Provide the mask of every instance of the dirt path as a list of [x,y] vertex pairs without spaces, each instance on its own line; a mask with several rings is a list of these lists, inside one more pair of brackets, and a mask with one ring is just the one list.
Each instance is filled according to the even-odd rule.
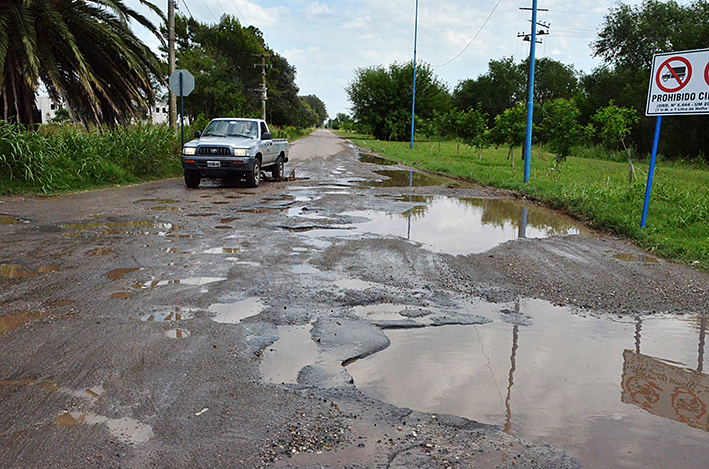
[[[356,147],[324,130],[293,144],[286,174],[295,171],[296,181],[263,183],[256,189],[222,186],[219,181],[207,181],[197,190],[188,190],[180,179],[59,197],[0,199],[0,408],[0,464],[4,467],[430,467],[574,467],[576,463],[562,451],[523,442],[495,427],[451,416],[436,416],[395,407],[361,395],[340,363],[384,349],[389,344],[379,324],[352,314],[353,307],[404,302],[421,308],[438,307],[452,311],[473,298],[506,303],[522,296],[622,315],[661,312],[694,312],[708,302],[709,276],[664,261],[644,262],[641,251],[622,241],[596,234],[513,240],[483,252],[453,255],[406,234],[376,235],[378,227],[361,228],[371,210],[416,215],[420,197],[445,196],[496,200],[505,193],[444,181],[442,186],[397,187],[369,186],[370,181],[387,179],[373,172],[384,167],[359,162]],[[285,327],[307,329],[319,361],[294,369],[294,382],[281,384],[266,376],[264,361]],[[476,324],[481,318],[463,313],[432,318],[454,324]]]

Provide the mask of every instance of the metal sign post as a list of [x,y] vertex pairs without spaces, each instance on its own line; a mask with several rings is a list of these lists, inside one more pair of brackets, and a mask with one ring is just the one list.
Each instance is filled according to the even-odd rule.
[[188,96],[194,89],[194,77],[188,70],[177,70],[169,77],[169,88],[175,95],[181,97],[181,110],[180,114],[181,126],[182,144],[184,147],[184,96]]
[[672,115],[698,115],[709,114],[709,49],[687,51],[656,54],[653,58],[653,63],[647,100],[646,111],[646,116],[657,116],[656,124],[641,222],[641,228],[645,228],[647,220],[651,190],[654,174],[662,117]]

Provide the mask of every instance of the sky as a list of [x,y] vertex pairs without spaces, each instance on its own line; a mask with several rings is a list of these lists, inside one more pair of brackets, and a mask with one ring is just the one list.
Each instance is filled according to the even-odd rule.
[[[350,104],[345,89],[352,80],[356,69],[413,60],[416,11],[416,0],[177,0],[177,13],[193,17],[202,23],[213,24],[225,13],[236,17],[244,25],[253,25],[260,29],[268,46],[286,59],[297,71],[296,83],[302,95],[314,94],[324,102],[331,119],[338,113],[349,113]],[[510,56],[518,63],[529,55],[529,42],[523,42],[518,34],[531,32],[531,12],[519,9],[531,7],[531,0],[418,0],[417,59],[433,66],[433,71],[452,91],[461,80],[477,77],[486,72],[488,61]],[[601,63],[593,54],[591,46],[609,11],[617,5],[616,0],[598,0],[594,2],[581,2],[577,0],[538,0],[538,8],[550,10],[538,12],[538,21],[550,26],[542,44],[537,44],[536,57],[548,57],[573,66],[578,71],[589,73]],[[158,40],[135,24],[134,31],[158,54]],[[126,4],[157,22],[157,18],[136,0],[125,0]],[[167,0],[156,4],[167,12]],[[640,4],[639,0],[625,0],[625,4]],[[683,4],[689,0],[678,0]]]

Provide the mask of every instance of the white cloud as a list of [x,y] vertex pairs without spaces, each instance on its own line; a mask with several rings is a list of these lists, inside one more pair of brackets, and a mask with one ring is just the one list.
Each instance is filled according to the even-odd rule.
[[[261,0],[257,3],[247,0],[186,0],[195,18],[205,23],[214,23],[214,18],[205,7],[205,3],[217,18],[226,12],[260,29],[270,47],[283,56],[297,69],[297,82],[302,94],[315,94],[325,102],[330,115],[346,111],[349,106],[344,89],[357,68],[411,60],[413,55],[415,0]],[[480,0],[473,4],[466,0],[419,0],[418,57],[433,65],[440,65],[451,60],[460,53],[478,32],[498,0]],[[537,49],[539,56],[549,55],[580,70],[589,72],[600,63],[593,57],[590,46],[609,9],[615,7],[617,0],[601,0],[591,3],[582,3],[571,0],[545,0],[540,6],[551,11],[539,13],[539,21],[551,23],[550,34]],[[520,41],[516,34],[530,31],[530,12],[517,9],[530,1],[517,2],[502,0],[487,24],[468,48],[452,63],[433,71],[453,88],[460,80],[476,77],[486,71],[489,60],[513,56],[517,62],[528,55],[529,43]],[[141,12],[147,12],[136,0],[126,0],[127,4]],[[142,34],[151,47],[157,48],[157,41]],[[624,4],[639,4],[643,0],[624,0]],[[692,0],[679,0],[686,4]]]

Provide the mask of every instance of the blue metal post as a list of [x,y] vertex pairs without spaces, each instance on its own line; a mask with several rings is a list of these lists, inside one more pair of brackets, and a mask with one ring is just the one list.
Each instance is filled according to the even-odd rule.
[[525,183],[529,182],[531,166],[532,127],[533,117],[533,103],[534,81],[535,60],[536,40],[537,14],[537,0],[533,0],[532,9],[532,27],[530,53],[530,63],[528,83],[527,121],[525,146],[524,179]]
[[657,117],[654,138],[648,175],[643,211],[641,222],[641,228],[645,228],[647,219],[650,198],[654,172],[655,168],[656,158],[659,140],[662,119],[661,115]]
[[416,89],[416,64],[417,42],[417,34],[418,12],[418,0],[416,0],[415,27],[414,49],[413,68],[413,90],[412,107],[411,130],[411,137],[410,148],[413,149],[414,145],[414,121],[415,111]]

